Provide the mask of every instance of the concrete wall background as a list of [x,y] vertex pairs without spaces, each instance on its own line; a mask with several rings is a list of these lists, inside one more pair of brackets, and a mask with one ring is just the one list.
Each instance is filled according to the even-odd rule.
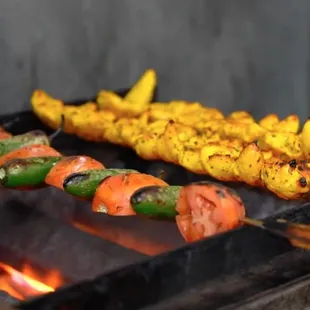
[[309,23],[310,1],[300,0],[153,0],[1,0],[0,5],[0,113],[8,113],[29,107],[29,98],[34,88],[43,88],[54,96],[68,100],[92,95],[102,88],[118,88],[130,86],[146,68],[153,67],[157,70],[159,78],[160,97],[164,100],[175,98],[201,101],[207,105],[217,106],[227,112],[236,109],[247,109],[258,117],[270,112],[278,112],[282,117],[294,111],[305,118],[310,114],[309,83],[310,28]]

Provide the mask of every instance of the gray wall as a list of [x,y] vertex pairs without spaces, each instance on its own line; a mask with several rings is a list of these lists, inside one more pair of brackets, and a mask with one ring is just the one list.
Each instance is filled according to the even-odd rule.
[[159,76],[160,97],[164,100],[175,98],[201,101],[207,105],[214,105],[228,112],[234,109],[247,109],[258,117],[270,112],[277,112],[282,116],[295,111],[304,118],[310,114],[309,95],[309,25],[310,1],[304,0],[118,0],[1,0],[0,5],[0,92],[1,100],[0,113],[10,112],[29,107],[29,98],[34,88],[43,88],[54,96],[69,99],[93,95],[101,88],[113,88],[126,87],[134,82],[147,67],[155,67]]

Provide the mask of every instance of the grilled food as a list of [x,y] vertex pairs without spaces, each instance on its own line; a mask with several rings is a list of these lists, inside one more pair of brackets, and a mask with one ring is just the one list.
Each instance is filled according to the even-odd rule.
[[[35,91],[32,97],[33,110],[44,123],[55,129],[59,127],[61,122],[61,114],[65,115],[64,131],[78,136],[89,141],[108,142],[128,147],[133,148],[140,157],[149,160],[162,160],[179,165],[197,174],[207,174],[221,181],[244,182],[251,186],[265,187],[277,195],[285,199],[297,199],[309,193],[309,181],[308,164],[300,164],[310,158],[310,121],[307,120],[299,134],[300,126],[299,118],[293,114],[282,120],[275,114],[269,114],[258,122],[248,113],[244,111],[236,111],[225,117],[218,109],[204,107],[199,102],[174,101],[163,103],[157,102],[151,103],[156,83],[156,73],[152,70],[148,70],[127,94],[124,98],[110,91],[101,91],[98,96],[97,103],[86,103],[80,106],[65,105],[62,101],[53,98],[42,91]],[[297,169],[289,165],[292,160],[296,161]]]
[[43,157],[16,158],[5,162],[0,169],[0,183],[2,187],[16,189],[29,189],[40,188],[46,186],[45,179],[47,175],[52,168],[57,163],[63,158],[61,157],[44,156],[46,157]]
[[183,187],[182,186],[176,205],[176,209],[178,213],[176,220],[178,227],[184,239],[188,242],[194,242],[210,236],[230,230],[242,225],[242,221],[245,216],[245,207],[237,194],[225,187],[220,187],[209,182],[193,183]]
[[144,74],[125,96],[124,99],[113,92],[104,90],[99,92],[97,99],[98,104],[101,109],[108,110],[112,110],[116,116],[121,117],[135,117],[146,111],[153,97],[156,86],[156,74],[154,70],[150,69],[145,72]]
[[[244,205],[240,199],[234,192],[223,186],[208,182],[193,183],[183,187],[177,186],[170,186],[160,178],[126,169],[107,169],[99,162],[87,156],[76,156],[64,157],[48,145],[27,145],[8,153],[2,157],[3,162],[0,166],[0,183],[4,188],[21,189],[34,189],[49,185],[54,186],[80,199],[91,200],[93,211],[106,213],[114,216],[143,215],[153,218],[175,220],[182,236],[188,242],[193,242],[237,227],[244,223],[251,223],[256,221],[245,217]],[[243,148],[239,141],[219,140],[217,144],[213,141],[206,146],[189,133],[188,126],[169,121],[164,121],[166,125],[173,129],[177,138],[173,143],[178,143],[182,139],[190,142],[187,146],[197,147],[198,154],[207,160],[205,164],[200,160],[202,169],[210,169],[219,178],[237,180],[242,180],[252,185],[265,186],[278,195],[286,199],[297,199],[308,193],[310,169],[307,160],[284,162],[273,156],[272,151],[262,151],[255,142]],[[245,123],[253,121],[245,114],[238,113],[230,117],[240,117]],[[208,166],[208,162],[219,165],[216,169]],[[184,150],[182,144],[178,151]],[[159,137],[165,137],[162,133]]]
[[64,180],[71,174],[88,170],[104,169],[105,168],[103,164],[87,156],[72,156],[68,157],[65,157],[54,166],[52,168],[47,175],[44,181],[49,185],[56,187],[60,189],[63,189]]
[[130,173],[138,173],[138,171],[130,169],[100,169],[96,170],[90,170],[74,173],[65,178],[63,182],[63,186],[65,191],[70,194],[74,196],[82,199],[91,200],[94,196],[97,188],[103,180],[110,176],[114,175]]
[[133,193],[138,189],[145,186],[156,185],[164,186],[168,186],[168,184],[162,180],[151,175],[144,174],[140,173],[126,173],[124,174],[118,174],[104,179],[102,183],[98,186],[92,203],[92,210],[96,212],[100,212],[105,213],[111,215],[122,216],[135,215],[135,213],[131,206],[130,199]]

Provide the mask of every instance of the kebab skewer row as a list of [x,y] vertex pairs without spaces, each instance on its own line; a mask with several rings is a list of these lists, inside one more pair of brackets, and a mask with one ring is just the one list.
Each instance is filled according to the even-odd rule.
[[[212,143],[199,149],[199,140],[194,136],[188,140],[192,133],[184,131],[178,132],[173,122],[165,137],[174,147],[169,149],[169,144],[162,143],[162,153],[165,157],[164,160],[178,163],[189,170],[199,173],[206,173],[220,180],[227,181],[241,181],[253,186],[263,186],[284,199],[297,199],[305,195],[309,192],[309,188],[310,180],[308,162],[303,162],[291,161],[288,163],[283,162],[273,157],[268,158],[268,153],[264,153],[260,151],[256,144],[250,144],[241,151],[242,146],[236,141],[220,141],[221,145]],[[47,145],[41,145],[36,143],[49,143],[49,140],[43,132],[34,131],[29,133],[4,140],[0,142],[0,151],[3,156],[0,159],[0,165],[11,158],[40,157],[42,153],[45,156],[54,156],[58,157],[62,155]],[[187,144],[180,141],[180,137],[187,140]],[[159,145],[160,140],[154,140]],[[194,145],[196,148],[189,148]],[[55,131],[58,135],[59,130]],[[191,128],[185,126],[185,129]],[[23,146],[20,150],[17,148]]]
[[[0,181],[3,187],[19,189],[28,189],[41,187],[45,185],[43,183],[63,189],[69,193],[84,199],[92,199],[92,207],[95,212],[104,212],[110,215],[134,215],[136,213],[132,206],[133,195],[136,191],[149,186],[168,187],[168,184],[162,180],[150,175],[142,174],[133,170],[127,170],[107,169],[99,162],[87,156],[79,156],[61,157],[59,153],[55,151],[56,156],[50,156],[50,149],[46,152],[43,147],[39,149],[41,157],[29,157],[29,145],[16,149],[16,144],[14,144],[12,153],[25,158],[8,159],[5,163],[0,166]],[[188,239],[178,224],[182,234],[187,241],[197,239]],[[244,213],[244,207],[239,198],[239,205]],[[205,237],[204,233],[201,237]]]
[[[89,199],[93,196],[93,211],[116,215],[132,215],[137,213],[149,215],[156,217],[176,217],[177,224],[182,235],[187,242],[191,242],[238,227],[243,222],[250,224],[253,220],[245,218],[245,209],[239,197],[233,192],[224,187],[206,182],[193,184],[183,187],[169,187],[165,182],[150,175],[141,174],[136,171],[116,169],[104,169],[102,164],[86,156],[56,157],[47,156],[40,158],[11,159],[0,168],[0,177],[4,186],[22,189],[42,186],[44,181],[80,198]],[[305,248],[305,239],[297,237],[297,246]],[[122,195],[118,196],[117,191],[106,192],[107,188],[111,189],[113,185],[121,191]]]
[[[132,209],[132,205],[141,213],[141,197],[146,196],[141,193],[141,187],[139,190],[139,182],[134,182],[130,183],[130,177],[139,180],[142,186],[142,191],[149,188],[146,183],[152,184],[151,188],[154,188],[158,183],[162,186],[168,185],[163,181],[150,176],[140,174],[136,171],[112,169],[108,170],[101,170],[105,167],[100,163],[88,157],[82,156],[76,156],[65,158],[47,155],[60,155],[59,153],[46,145],[34,145],[35,152],[32,151],[31,142],[36,143],[36,135],[31,135],[26,139],[26,147],[22,142],[20,150],[15,148],[19,146],[14,142],[12,147],[7,149],[14,150],[4,156],[8,161],[0,168],[0,177],[4,187],[10,187],[24,189],[42,186],[44,181],[61,189],[64,188],[67,192],[83,198],[90,198],[94,195],[93,210],[113,214],[113,209],[117,211],[113,215],[122,215],[135,214],[136,210]],[[178,226],[183,236],[187,241],[199,239],[206,236],[205,231],[212,236],[212,225],[208,222],[198,225],[191,220],[195,212],[193,212],[178,215]],[[111,186],[121,184],[125,180],[126,186],[124,186],[125,192],[123,199],[118,199],[117,194],[112,201],[105,195],[106,191],[101,188],[111,188]],[[231,225],[239,225],[240,217],[243,213],[244,207],[238,196],[232,194],[232,197],[243,207],[238,211],[238,222],[233,215]],[[173,187],[178,190],[172,191],[172,195],[166,195],[166,201],[170,198],[170,213],[173,212],[173,200],[177,192],[181,192],[180,187]],[[203,196],[198,192],[198,197],[192,195],[192,198],[199,198],[193,200],[195,208],[203,203],[208,201],[208,206],[210,206],[210,200],[200,200]],[[222,199],[227,197],[223,193],[226,189],[226,194],[231,194],[225,187],[223,192],[220,188],[215,186],[216,194]],[[153,209],[153,215],[158,213],[167,215],[167,208],[159,208],[156,205]],[[34,155],[45,155],[43,158],[32,157]],[[25,157],[24,159],[18,158],[9,160],[15,156]],[[152,200],[158,200],[159,196],[155,194]],[[161,204],[165,203],[165,199],[161,199]],[[195,214],[201,215],[205,212],[199,212]],[[10,145],[7,140],[4,145]],[[59,129],[53,136],[58,135]],[[107,186],[105,179],[109,179]],[[210,183],[205,184],[210,188]],[[86,168],[92,170],[84,171]],[[212,196],[212,192],[207,195]],[[227,212],[232,215],[235,213]],[[87,182],[83,184],[82,180]],[[137,192],[133,193],[136,188]],[[69,174],[67,178],[64,177]]]
[[[287,199],[296,199],[300,198],[309,192],[309,165],[307,161],[298,161],[294,160],[286,161],[273,156],[271,152],[261,151],[255,142],[243,147],[238,140],[226,140],[210,142],[207,143],[208,138],[203,137],[199,139],[194,134],[191,127],[185,127],[179,124],[169,123],[166,128],[165,134],[160,136],[159,131],[154,131],[155,135],[141,140],[138,145],[144,146],[143,151],[148,152],[155,157],[147,159],[161,159],[178,164],[195,173],[202,174],[208,174],[217,179],[223,181],[241,181],[253,186],[265,187],[282,198]],[[143,155],[141,146],[137,154]],[[216,138],[212,137],[209,141]]]
[[[136,117],[145,114],[151,121],[162,120],[171,120],[195,127],[200,128],[204,128],[206,121],[215,120],[223,120],[224,116],[220,111],[214,108],[209,108],[202,106],[199,102],[172,101],[164,104],[160,103],[151,103],[157,83],[156,72],[152,69],[148,69],[141,77],[123,99],[116,94],[110,91],[100,91],[97,98],[98,107],[105,111],[111,111],[118,118],[123,116],[128,117]],[[32,102],[34,110],[39,117],[45,118],[47,110],[46,105],[54,106],[56,115],[67,110],[72,116],[80,110],[84,110],[83,108],[79,109],[72,106],[64,106],[62,102],[51,97],[41,91],[36,91],[33,95]],[[279,120],[278,116],[274,114],[268,115],[259,122],[259,126],[270,131],[297,133],[299,129],[299,120],[296,115],[292,115],[281,121]],[[254,124],[255,120],[249,113],[242,111],[238,111],[230,114],[226,119],[233,122],[233,125],[240,124]],[[84,106],[93,106],[90,102]]]
[[[193,128],[201,132],[212,135],[217,134],[220,139],[240,139],[245,143],[249,143],[259,139],[262,147],[273,149],[275,153],[285,154],[297,158],[303,155],[300,145],[300,137],[297,133],[299,129],[299,118],[295,115],[291,115],[282,121],[272,114],[258,123],[254,121],[253,117],[246,112],[242,111],[233,112],[226,118],[217,110],[213,108],[207,108],[198,103],[189,103],[181,101],[177,101],[166,104],[156,103],[150,105],[149,111],[142,113],[138,118],[126,117],[121,117],[112,109],[108,109],[111,100],[107,100],[107,104],[104,110],[98,110],[95,103],[87,103],[79,107],[75,106],[65,105],[62,101],[54,99],[41,90],[33,92],[32,101],[33,110],[42,121],[53,128],[57,128],[60,121],[60,115],[63,113],[66,119],[65,132],[76,134],[85,139],[89,140],[102,142],[107,141],[123,145],[132,146],[126,139],[121,139],[123,125],[126,125],[126,131],[130,126],[134,132],[138,134],[144,133],[147,126],[158,121],[164,124],[171,120]],[[154,116],[154,111],[159,112]]]
[[62,122],[59,128],[55,132],[48,136],[46,133],[40,130],[35,130],[28,132],[24,134],[17,135],[13,137],[8,133],[4,131],[5,135],[1,137],[1,132],[0,135],[0,165],[5,164],[9,159],[21,158],[40,157],[41,153],[45,156],[60,156],[62,155],[50,146],[51,142],[63,131],[64,118],[62,116]]
[[[136,214],[162,220],[170,220],[175,219],[179,229],[184,239],[188,242],[193,242],[220,233],[236,228],[244,224],[258,227],[268,231],[278,236],[287,238],[295,246],[307,249],[310,249],[310,226],[283,222],[281,226],[277,223],[268,223],[268,226],[262,221],[245,217],[245,208],[240,198],[234,191],[216,183],[208,182],[196,182],[183,187],[179,186],[144,186],[132,193],[130,197],[130,205],[128,204],[128,210],[132,209]],[[98,172],[92,171],[85,171],[67,177],[64,182],[64,188],[67,193],[83,198],[86,187],[95,194],[93,186],[97,186],[105,178],[103,170],[98,180]],[[112,215],[111,207],[98,208],[98,203],[93,203],[93,211],[98,212],[102,212]],[[115,175],[110,178],[124,179],[121,175],[117,176]],[[96,184],[93,183],[92,174],[96,180]],[[117,171],[121,174],[125,172]],[[130,210],[128,214],[133,214]],[[100,186],[97,191],[100,192]],[[87,198],[90,199],[91,195]]]
[[[150,196],[149,189],[155,189],[151,201],[156,204],[153,214],[157,218],[156,214],[165,214],[167,209],[167,202],[172,201],[166,217],[173,218],[175,207],[176,201],[180,201],[184,204],[179,206],[179,213],[176,217],[176,221],[181,234],[187,242],[191,242],[238,227],[245,213],[243,204],[239,198],[227,189],[210,183],[191,185],[194,190],[201,189],[197,193],[189,191],[192,210],[187,208],[185,204],[187,197],[186,187],[170,187],[164,181],[150,175],[142,174],[136,171],[104,169],[102,164],[86,156],[73,156],[64,158],[54,157],[28,158],[10,160],[0,167],[0,179],[3,186],[18,189],[26,189],[41,187],[44,183],[61,189],[80,198],[92,199],[92,209],[96,212],[101,212],[116,216],[133,215],[137,214],[135,208],[142,214],[150,208],[141,208],[141,204],[149,203]],[[162,206],[158,202],[158,198],[162,198]],[[152,212],[147,211],[147,215],[152,215]],[[214,199],[212,205],[208,203]],[[162,191],[163,187],[167,190]]]
[[[81,116],[85,121],[84,112],[89,112],[89,117],[95,117],[96,113],[109,122],[122,117],[126,119],[139,116],[149,121],[167,120],[173,120],[180,123],[191,126],[200,130],[214,128],[221,128],[221,134],[223,138],[243,134],[245,141],[252,142],[254,138],[258,138],[267,130],[274,132],[280,132],[297,133],[299,129],[299,118],[295,115],[291,115],[282,121],[274,114],[268,115],[257,124],[252,116],[248,113],[244,111],[237,111],[232,113],[224,119],[224,115],[217,109],[204,107],[198,102],[192,103],[181,101],[173,101],[165,104],[159,103],[151,103],[156,84],[156,72],[151,69],[146,71],[143,75],[127,94],[124,99],[112,92],[106,91],[100,92],[97,99],[98,106],[102,111],[98,110],[96,104],[89,102],[79,107],[67,105],[64,105],[62,101],[52,98],[43,91],[39,90],[34,92],[31,100],[34,111],[41,120],[54,128],[58,127],[60,114],[65,114],[68,124],[65,128],[65,132],[74,133],[74,118],[78,123]],[[95,139],[90,134],[87,139]],[[247,135],[248,131],[252,134]]]
[[[140,156],[146,159],[161,159],[170,162],[176,163],[196,173],[209,174],[214,177],[221,180],[237,180],[234,176],[227,172],[228,175],[224,176],[218,171],[211,171],[205,167],[201,167],[204,160],[199,157],[200,148],[205,145],[202,152],[204,152],[210,148],[217,148],[219,153],[224,153],[223,156],[230,152],[231,148],[226,146],[235,146],[242,150],[242,142],[236,139],[232,140],[222,140],[214,134],[211,137],[205,134],[197,135],[196,130],[191,127],[165,121],[158,121],[151,124],[146,133],[142,134],[138,124],[144,123],[136,119],[122,119],[111,125],[108,119],[99,116],[95,113],[98,118],[95,122],[87,122],[87,117],[80,117],[81,123],[76,126],[79,128],[78,135],[87,140],[89,136],[96,137],[94,140],[100,141],[104,132],[104,139],[114,143],[133,147]],[[297,136],[292,133],[286,133],[282,135],[295,138],[295,143],[289,143],[284,139],[282,145],[299,145]],[[225,164],[228,160],[221,160],[217,154],[213,154],[212,160],[208,160],[210,167],[214,167],[211,161],[216,161],[220,164]],[[265,155],[271,156],[270,151],[263,151]],[[294,152],[286,151],[286,154],[297,155]],[[182,127],[178,134],[178,128],[173,127]],[[299,151],[296,158],[301,155]],[[250,181],[246,183],[253,185]],[[221,170],[225,171],[225,166]],[[308,137],[310,133],[304,136]],[[197,160],[193,161],[194,157]],[[279,195],[283,197],[286,195]],[[261,144],[259,140],[258,144]]]
[[[136,215],[135,208],[141,211],[141,198],[149,188],[155,188],[156,193],[152,198],[153,203],[159,197],[163,197],[163,203],[167,205],[168,198],[172,203],[168,212],[173,213],[175,206],[176,194],[170,194],[174,187],[169,187],[167,183],[155,177],[137,172],[129,172],[125,170],[116,170],[104,169],[102,164],[86,156],[73,156],[64,158],[54,157],[15,159],[6,162],[0,169],[0,179],[3,186],[17,189],[34,188],[41,186],[45,183],[74,194],[79,197],[92,199],[92,209],[96,212],[101,212],[116,216]],[[184,204],[185,197],[183,193],[186,187],[178,187],[182,203],[179,208],[179,214],[176,219],[180,232],[187,242],[191,242],[232,229],[240,225],[240,220],[245,215],[244,207],[240,199],[226,189],[209,183],[201,184],[191,186],[195,189],[200,189],[199,193],[191,192],[191,208],[195,205],[196,211],[190,216],[191,210],[187,210]],[[164,214],[168,207],[157,204],[153,216],[157,214]],[[206,208],[206,203],[202,200],[205,195],[209,200],[213,198],[218,200]],[[161,192],[161,188],[166,188],[166,192]],[[211,186],[213,191],[207,190]],[[197,223],[192,221],[200,219]],[[93,180],[88,180],[91,175]],[[162,206],[164,211],[159,211]],[[141,197],[140,191],[144,191]]]
[[[83,139],[95,141],[107,141],[135,149],[138,155],[148,160],[158,159],[179,164],[185,168],[196,173],[209,174],[204,167],[201,167],[200,159],[198,155],[199,149],[197,146],[193,147],[194,143],[207,146],[211,146],[207,143],[218,144],[225,154],[225,145],[235,145],[241,148],[248,144],[242,140],[252,141],[257,135],[254,130],[258,125],[251,123],[251,119],[247,114],[239,112],[231,113],[230,120],[242,120],[243,124],[239,124],[235,127],[233,123],[228,124],[228,128],[237,128],[230,136],[237,137],[244,136],[243,140],[242,139],[226,139],[222,140],[222,136],[212,130],[208,132],[198,132],[192,127],[179,124],[172,122],[173,126],[187,128],[179,134],[184,136],[181,141],[173,143],[178,135],[175,135],[174,139],[169,140],[173,132],[173,128],[167,128],[172,123],[166,120],[156,121],[148,125],[146,120],[143,116],[139,119],[122,118],[116,121],[110,111],[96,111],[95,104],[86,104],[85,108],[89,112],[74,114],[71,122],[75,127],[70,129]],[[281,122],[285,132],[268,132],[262,137],[258,139],[257,143],[265,155],[279,157],[287,160],[307,158],[310,153],[310,146],[309,142],[310,132],[310,121],[308,120],[305,125],[301,134],[297,135],[293,133],[298,126],[299,122],[297,117],[292,116]],[[210,174],[221,181],[226,179],[218,176],[216,171]],[[178,145],[184,144],[183,150],[178,157]],[[222,126],[224,132],[230,132],[225,126]],[[265,126],[271,126],[266,124],[268,119],[262,123]],[[219,121],[210,121],[215,124],[219,125]],[[193,162],[192,158],[197,158],[196,163]],[[275,121],[268,121],[275,126]],[[233,177],[225,176],[230,179]],[[188,134],[186,139],[186,130]]]
[[[49,157],[41,158],[26,158],[24,162],[33,166],[26,169],[36,173],[25,174],[31,179],[21,178],[23,185],[38,185],[47,173],[47,182],[72,194],[72,189],[76,196],[85,198],[85,192],[89,198],[94,194],[93,211],[116,215],[127,215],[140,214],[159,219],[176,219],[177,225],[184,239],[188,242],[193,242],[236,228],[244,223],[266,229],[278,235],[287,237],[296,247],[309,248],[309,242],[307,238],[309,234],[309,228],[304,225],[301,230],[295,223],[293,228],[289,224],[287,232],[265,227],[263,222],[251,219],[245,217],[245,208],[239,197],[232,191],[225,187],[208,182],[193,183],[183,187],[177,186],[169,186],[159,179],[133,171],[119,169],[83,170],[87,168],[100,167],[99,163],[86,156],[75,156],[62,159]],[[105,189],[114,185],[123,185],[117,187],[123,195],[118,195],[116,190],[111,197]],[[14,160],[5,163],[10,167]],[[82,170],[82,172],[69,174],[73,171]],[[40,161],[46,159],[45,167]],[[52,169],[48,173],[49,165],[53,165]],[[23,176],[16,174],[16,180]],[[8,175],[12,180],[12,170]],[[84,177],[93,176],[92,180]],[[10,186],[17,186],[13,181]],[[60,165],[57,169],[57,160]],[[34,169],[35,166],[42,169]],[[102,206],[103,201],[107,205]],[[32,181],[36,179],[38,183]],[[113,210],[118,211],[113,214]]]
[[[153,97],[156,86],[156,74],[154,70],[151,69],[146,71],[138,81],[125,96],[125,99],[112,92],[108,91],[100,91],[97,98],[97,103],[88,102],[78,107],[74,105],[66,105],[60,100],[55,99],[48,95],[43,90],[38,90],[33,93],[31,100],[34,113],[47,125],[55,129],[59,127],[61,114],[65,116],[66,121],[64,125],[64,132],[76,134],[76,129],[72,121],[73,118],[85,117],[88,118],[95,110],[105,121],[113,121],[118,117],[125,115],[131,117],[137,116],[147,109]],[[89,139],[92,139],[90,134]]]

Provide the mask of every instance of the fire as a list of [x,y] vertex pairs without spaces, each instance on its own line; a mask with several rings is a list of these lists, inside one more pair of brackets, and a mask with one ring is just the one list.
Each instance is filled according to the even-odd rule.
[[7,292],[11,296],[17,299],[22,300],[47,293],[52,292],[57,288],[63,283],[61,277],[57,271],[53,271],[48,273],[45,277],[41,277],[35,270],[28,265],[24,265],[21,271],[16,270],[10,266],[2,263],[0,263],[0,269],[2,269],[2,274],[0,274],[0,290]]

